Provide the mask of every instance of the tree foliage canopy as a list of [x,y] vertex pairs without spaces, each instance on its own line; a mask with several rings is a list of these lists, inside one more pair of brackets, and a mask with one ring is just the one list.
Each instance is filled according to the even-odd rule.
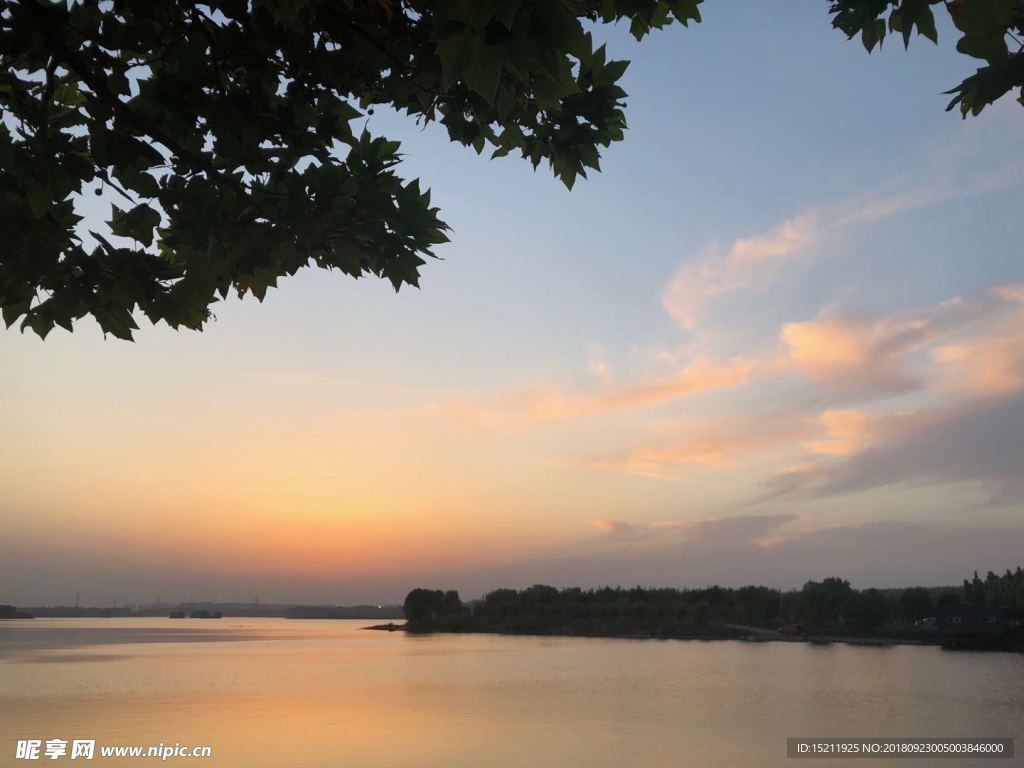
[[907,48],[914,32],[938,43],[938,34],[933,6],[944,6],[961,35],[956,46],[959,52],[985,62],[975,73],[946,93],[954,95],[946,110],[959,108],[963,116],[979,114],[985,107],[1013,90],[1018,89],[1018,100],[1024,104],[1024,1],[1020,0],[830,0],[830,12],[833,16],[833,26],[852,38],[859,35],[864,46],[869,52],[882,44],[888,32],[900,34]]
[[[418,283],[419,269],[447,237],[447,228],[418,182],[398,177],[399,143],[359,128],[358,120],[383,104],[421,122],[439,122],[453,141],[497,156],[518,153],[536,167],[544,161],[567,186],[599,165],[600,151],[623,137],[625,93],[618,84],[628,62],[609,59],[587,28],[624,21],[637,39],[670,23],[698,21],[700,0],[209,0],[203,4],[179,0],[0,0],[0,233],[0,305],[4,321],[45,336],[56,324],[70,330],[77,319],[91,314],[106,333],[131,339],[137,310],[154,322],[199,329],[209,319],[211,303],[233,291],[262,298],[278,279],[310,264],[358,277],[373,273],[396,286]],[[963,35],[958,48],[989,63],[958,88],[953,103],[973,114],[1021,81],[1021,52],[1009,53],[1005,34],[1020,30],[1020,0],[954,0],[949,6]],[[834,0],[834,26],[874,47],[889,29],[935,36],[930,0]],[[115,201],[106,228],[85,230],[74,204],[82,195],[107,191]]]
[[[7,325],[18,321],[41,335],[91,313],[105,332],[130,339],[136,307],[153,321],[199,329],[210,315],[209,304],[233,290],[262,298],[270,285],[310,263],[356,276],[373,273],[399,286],[417,283],[419,269],[448,230],[417,181],[406,183],[396,174],[399,143],[353,128],[354,121],[384,104],[421,121],[438,121],[453,141],[499,155],[518,152],[536,166],[545,160],[566,185],[599,166],[599,150],[624,135],[623,90],[616,84],[628,62],[609,60],[583,23],[627,21],[637,38],[672,21],[698,20],[698,0],[215,0],[202,4],[171,0],[139,2],[0,0],[1,103],[6,116],[0,128],[0,304]],[[114,189],[118,197],[106,232],[80,233],[72,199],[86,190]]]
[[[844,579],[831,577],[819,581],[807,581],[800,590],[783,591],[765,586],[745,586],[737,589],[712,586],[700,589],[648,588],[559,589],[539,584],[523,590],[498,589],[469,604],[462,604],[457,593],[415,588],[406,599],[404,610],[409,631],[451,631],[663,637],[698,636],[746,636],[746,627],[774,629],[780,625],[797,624],[808,634],[871,635],[883,630],[890,637],[927,637],[931,630],[916,623],[934,615],[933,591],[925,588],[856,590]],[[1024,616],[1024,578],[1021,569],[1000,578],[991,573],[985,581],[965,582],[962,593],[947,592],[952,605],[958,605],[965,596],[972,601],[1006,608],[1012,617]]]

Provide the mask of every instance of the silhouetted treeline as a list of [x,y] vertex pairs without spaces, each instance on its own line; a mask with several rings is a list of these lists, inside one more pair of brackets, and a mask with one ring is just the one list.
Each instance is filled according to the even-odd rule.
[[734,589],[715,586],[699,589],[645,588],[560,589],[539,584],[523,590],[497,589],[471,605],[463,603],[455,591],[413,589],[405,600],[404,608],[409,631],[470,631],[510,633],[661,637],[726,636],[743,634],[745,627],[769,629],[783,628],[803,634],[909,637],[929,632],[927,619],[966,600],[1006,606],[1017,619],[1024,601],[1024,577],[1020,568],[1014,573],[966,583],[964,588],[853,589],[846,580],[834,577],[808,582],[799,590],[785,591],[758,585]]
[[24,619],[33,618],[33,616],[30,612],[24,611],[10,605],[0,605],[0,619]]
[[31,613],[38,618],[97,618],[159,616],[162,612],[143,611],[130,607],[90,607],[68,606],[31,606],[22,609]]
[[994,606],[1006,609],[1008,616],[1013,620],[1024,620],[1024,568],[1018,567],[1013,571],[1007,569],[1003,575],[997,575],[990,570],[984,579],[980,578],[976,570],[972,579],[964,581],[963,589],[964,601],[970,604]]

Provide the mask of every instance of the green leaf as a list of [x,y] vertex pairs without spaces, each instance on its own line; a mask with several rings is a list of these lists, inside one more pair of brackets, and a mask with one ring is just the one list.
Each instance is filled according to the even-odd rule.
[[494,18],[509,30],[513,28],[514,21],[521,5],[523,0],[492,0],[494,14]]
[[915,20],[917,26],[918,32],[936,44],[938,43],[938,34],[934,14],[930,8],[925,6],[919,12]]
[[2,316],[6,327],[10,328],[19,317],[29,312],[31,305],[31,301],[22,301],[9,303],[2,306]]
[[93,313],[104,334],[110,334],[125,341],[133,341],[133,331],[139,329],[131,313],[125,308],[97,307]]
[[497,52],[493,46],[484,46],[477,49],[477,54],[473,62],[466,71],[465,76],[466,83],[475,91],[489,104],[494,103],[501,72],[501,61]]
[[478,44],[474,37],[470,28],[465,26],[456,29],[438,40],[437,49],[441,64],[442,76],[442,87],[446,90],[450,89],[451,85],[463,77],[468,69],[473,65],[475,57],[475,49]]
[[1010,53],[1005,39],[1008,31],[1014,26],[1015,14],[1019,6],[1018,0],[971,0],[971,2],[960,2],[950,6],[951,15],[957,28],[964,33],[957,45],[957,50],[967,55],[985,60],[992,64],[1007,58]]
[[111,220],[111,228],[114,234],[134,239],[148,246],[153,243],[153,231],[160,223],[160,214],[148,205],[143,203],[138,205],[126,212],[115,208]]
[[701,20],[699,9],[702,0],[680,0],[672,3],[672,13],[679,22],[688,27],[688,22],[692,20],[699,23]]
[[48,187],[42,182],[36,181],[28,186],[25,197],[26,202],[34,218],[38,219],[43,218],[50,209],[53,202],[51,193]]

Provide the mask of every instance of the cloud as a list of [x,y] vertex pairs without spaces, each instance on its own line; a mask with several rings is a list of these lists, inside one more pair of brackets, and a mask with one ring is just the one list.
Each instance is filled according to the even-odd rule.
[[1018,311],[998,323],[987,336],[933,349],[931,358],[942,367],[948,382],[955,388],[975,397],[997,397],[1024,390],[1024,311]]
[[702,357],[693,360],[685,365],[673,376],[648,382],[641,382],[625,388],[610,391],[596,399],[600,410],[615,410],[643,406],[703,393],[737,388],[750,382],[758,373],[758,363],[754,360],[742,357],[734,357],[724,363]]
[[985,397],[1005,395],[1024,388],[1024,336],[991,339],[973,346],[961,345],[942,347],[934,351],[934,359],[941,364],[956,364],[961,385],[977,396]]
[[761,538],[787,523],[799,519],[795,514],[767,514],[763,515],[741,515],[718,518],[669,520],[650,523],[633,523],[620,520],[594,519],[592,525],[607,534],[610,540],[632,540],[669,535],[681,539],[704,541],[734,541],[759,543]]
[[1010,283],[995,287],[993,290],[994,295],[1004,300],[1021,304],[1024,304],[1024,283]]
[[834,312],[825,312],[812,321],[787,324],[782,331],[781,338],[789,350],[792,361],[813,381],[844,389],[864,389],[876,392],[895,392],[915,388],[916,382],[903,370],[901,350],[890,348],[886,354],[876,354],[879,347],[887,346],[879,336],[878,329]]
[[[864,204],[842,207],[836,214],[831,226],[836,229],[873,223],[910,211],[926,208],[958,196],[958,190],[948,181],[919,185],[892,195],[879,197]],[[966,184],[959,190],[959,194],[968,195],[979,194],[989,189],[993,183],[1004,184],[1010,181],[1001,173],[983,177]]]
[[[894,314],[880,320],[852,319],[829,310],[812,322],[787,325],[782,334],[797,367],[815,381],[842,392],[872,399],[919,386],[927,398],[914,409],[894,411],[828,410],[818,418],[824,433],[803,443],[809,454],[775,474],[760,502],[791,494],[804,499],[860,492],[885,486],[958,483],[973,485],[985,492],[993,504],[1024,501],[1024,456],[1019,435],[1024,434],[1024,311],[1016,306],[1016,284],[994,288],[989,298],[970,305],[957,299],[929,309]],[[912,368],[913,352],[927,350]]]
[[858,410],[829,410],[819,416],[819,423],[826,433],[824,437],[807,443],[807,448],[815,453],[831,456],[848,456],[859,452],[872,438],[874,418]]
[[1012,396],[969,401],[952,407],[946,406],[910,413],[876,417],[871,423],[869,445],[837,461],[819,461],[783,470],[769,484],[772,499],[791,494],[811,498],[854,493],[887,486],[962,483],[973,485],[986,492],[991,503],[1016,503],[1024,501],[1024,453],[1021,449],[1021,437],[1024,433],[1024,395],[1019,391]]
[[614,378],[614,373],[607,359],[606,353],[603,347],[597,343],[591,342],[587,346],[588,367],[592,375],[603,385],[610,385]]
[[[784,325],[780,337],[789,354],[789,372],[798,372],[814,385],[803,402],[772,412],[718,418],[692,417],[650,433],[624,449],[587,459],[582,466],[668,480],[697,467],[731,468],[769,460],[781,467],[768,484],[769,492],[758,501],[795,493],[804,498],[858,491],[899,482],[911,484],[975,482],[997,498],[1017,497],[1021,485],[1012,478],[1013,467],[1000,469],[999,455],[1009,448],[1007,441],[986,442],[984,431],[971,431],[970,456],[945,459],[951,449],[942,446],[958,445],[955,429],[969,429],[972,417],[981,417],[987,401],[1024,393],[1024,312],[1015,303],[1013,286],[999,286],[981,300],[969,302],[956,298],[925,308],[896,312],[877,319],[826,308],[814,320]],[[892,411],[881,410],[890,395],[920,390],[914,408]],[[866,401],[864,408],[830,408],[818,412],[823,393],[826,398]],[[751,368],[761,380],[779,374],[779,367],[760,363]],[[640,400],[640,390],[630,396]]]
[[596,519],[591,522],[594,527],[604,532],[610,538],[621,540],[625,540],[645,538],[651,535],[653,529],[649,526],[639,525],[620,520],[610,519]]
[[666,434],[650,438],[620,455],[593,459],[585,465],[591,468],[616,470],[647,477],[660,478],[678,474],[681,470],[695,466],[734,467],[746,460],[763,456],[779,450],[793,450],[803,440],[817,435],[820,429],[814,420],[798,414],[775,414],[767,416],[706,419],[690,419],[676,425]]
[[[980,487],[994,503],[1024,501],[1024,456],[1019,435],[1024,434],[1024,312],[1015,305],[1015,285],[994,288],[989,299],[969,305],[959,300],[943,303],[932,309],[898,313],[878,321],[852,320],[829,313],[810,323],[789,325],[782,335],[791,348],[796,363],[810,378],[845,392],[873,398],[909,387],[924,387],[930,403],[911,410],[869,413],[857,410],[828,410],[818,418],[825,435],[805,442],[809,455],[781,471],[768,483],[769,493],[762,500],[792,494],[806,498],[859,492],[892,485],[963,483]],[[927,349],[915,368],[909,368],[912,352]]]
[[994,311],[990,304],[968,305],[957,297],[935,307],[895,313],[877,320],[842,312],[834,307],[823,310],[814,320],[785,324],[780,335],[793,364],[813,381],[835,391],[857,397],[876,397],[918,389],[923,383],[922,374],[908,369],[908,358],[912,353],[935,344],[955,333],[964,331],[972,322]]
[[738,356],[723,362],[701,357],[687,363],[671,376],[616,386],[612,382],[609,368],[605,385],[594,391],[551,388],[517,393],[481,401],[463,399],[445,402],[435,407],[442,413],[463,423],[486,429],[517,429],[604,413],[628,410],[706,393],[738,388],[753,380],[760,373],[756,361]]
[[663,294],[663,304],[666,310],[682,328],[689,330],[695,328],[702,318],[707,305],[719,295],[749,287],[776,263],[795,257],[817,244],[821,235],[816,215],[808,213],[788,220],[766,234],[747,239],[738,239],[724,252],[715,244],[700,253],[696,261],[685,263],[678,268]]
[[[780,266],[812,253],[820,246],[846,229],[880,221],[910,211],[926,208],[950,200],[975,196],[1018,183],[1022,173],[1021,163],[1013,163],[997,172],[972,178],[956,184],[947,179],[917,185],[904,191],[859,203],[843,203],[824,211],[808,211],[790,218],[763,234],[736,240],[726,249],[715,242],[701,250],[696,257],[680,264],[662,294],[662,305],[682,329],[692,332],[704,319],[709,305],[722,294],[764,286],[774,280]],[[1024,296],[1024,285],[1008,286],[1019,296]]]

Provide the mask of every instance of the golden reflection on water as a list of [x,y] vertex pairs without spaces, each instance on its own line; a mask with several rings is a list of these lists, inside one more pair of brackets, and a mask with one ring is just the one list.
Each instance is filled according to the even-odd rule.
[[[9,622],[0,628],[0,766],[13,765],[17,738],[95,738],[98,744],[180,744],[213,746],[213,758],[168,760],[168,764],[235,768],[349,766],[737,766],[784,765],[786,736],[1022,736],[1024,659],[1009,654],[957,654],[924,647],[871,648],[727,642],[640,641],[482,636],[407,637],[400,633],[362,631],[365,622],[226,619],[214,622],[134,619]],[[130,765],[137,760],[97,758],[93,763]]]

